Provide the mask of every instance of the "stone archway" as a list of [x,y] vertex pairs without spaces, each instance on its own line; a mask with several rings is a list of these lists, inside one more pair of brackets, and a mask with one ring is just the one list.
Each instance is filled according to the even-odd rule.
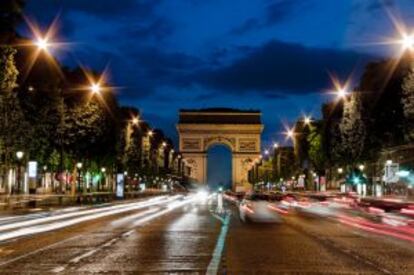
[[190,177],[195,181],[204,185],[207,181],[207,151],[209,147],[218,144],[226,145],[230,150],[232,154],[232,185],[234,190],[245,190],[250,188],[248,181],[248,171],[255,159],[260,155],[261,135],[263,128],[261,121],[261,112],[257,111],[247,111],[221,108],[221,109],[180,110],[177,128],[179,135],[179,149],[191,170]]

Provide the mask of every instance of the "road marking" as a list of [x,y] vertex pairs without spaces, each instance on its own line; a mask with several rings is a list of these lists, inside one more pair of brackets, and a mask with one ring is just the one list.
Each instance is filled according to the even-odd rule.
[[224,248],[226,237],[228,231],[230,218],[230,214],[227,214],[222,223],[221,231],[220,232],[219,237],[217,240],[216,245],[214,251],[212,255],[212,258],[208,266],[206,274],[217,274],[219,268],[222,255]]

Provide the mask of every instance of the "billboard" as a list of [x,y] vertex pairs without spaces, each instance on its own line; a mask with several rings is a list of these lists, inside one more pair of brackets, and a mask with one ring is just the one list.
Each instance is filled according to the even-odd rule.
[[37,164],[39,164],[35,161],[29,161],[28,164],[28,177],[31,178],[36,178],[37,176]]
[[397,163],[387,163],[385,167],[384,176],[384,182],[389,183],[397,183],[399,180],[399,164]]

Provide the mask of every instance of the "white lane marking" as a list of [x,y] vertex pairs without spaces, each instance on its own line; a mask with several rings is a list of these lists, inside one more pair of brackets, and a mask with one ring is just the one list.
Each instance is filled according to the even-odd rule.
[[214,251],[212,255],[212,258],[208,266],[206,274],[217,274],[219,268],[222,255],[224,248],[226,237],[228,231],[230,218],[230,214],[227,214],[222,225],[220,233],[218,238],[216,244]]

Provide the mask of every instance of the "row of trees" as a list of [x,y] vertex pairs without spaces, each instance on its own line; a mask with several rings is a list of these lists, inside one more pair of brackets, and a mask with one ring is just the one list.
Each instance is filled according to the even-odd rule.
[[[318,120],[308,120],[301,118],[295,123],[294,133],[291,137],[293,142],[293,153],[289,159],[288,148],[282,147],[274,148],[274,153],[264,157],[258,164],[259,165],[269,161],[273,163],[273,170],[266,172],[271,175],[270,181],[279,182],[281,178],[286,179],[297,178],[301,175],[305,175],[308,180],[307,188],[314,189],[313,183],[315,176],[326,176],[329,182],[336,179],[343,179],[350,175],[359,174],[372,182],[381,180],[385,159],[391,159],[396,157],[388,153],[391,147],[395,154],[400,146],[409,147],[414,143],[414,60],[408,53],[400,59],[390,59],[368,64],[356,88],[344,96],[322,106],[322,118]],[[401,156],[393,160],[399,162],[408,167],[414,167],[412,159]],[[265,172],[257,173],[256,182],[265,180]],[[290,169],[279,166],[294,167]],[[267,165],[262,165],[262,170]]]
[[[82,162],[83,166],[93,173],[99,173],[103,167],[109,172],[125,171],[130,174],[140,173],[155,176],[162,172],[166,174],[172,158],[176,158],[177,154],[171,154],[173,146],[171,140],[164,136],[161,130],[152,130],[149,124],[139,120],[139,112],[136,108],[120,106],[111,88],[100,89],[98,92],[90,91],[91,79],[97,81],[101,77],[94,72],[79,68],[69,68],[59,65],[56,59],[46,52],[37,50],[30,41],[18,35],[15,30],[21,16],[23,1],[5,1],[0,7],[0,18],[9,18],[0,29],[1,46],[0,51],[0,170],[1,182],[5,183],[10,169],[17,164],[16,152],[20,151],[24,153],[24,161],[36,160],[44,170],[55,172],[72,171],[76,169],[76,163]],[[144,142],[146,136],[148,147]],[[23,47],[19,45],[32,45]],[[146,151],[144,156],[144,146]]]

